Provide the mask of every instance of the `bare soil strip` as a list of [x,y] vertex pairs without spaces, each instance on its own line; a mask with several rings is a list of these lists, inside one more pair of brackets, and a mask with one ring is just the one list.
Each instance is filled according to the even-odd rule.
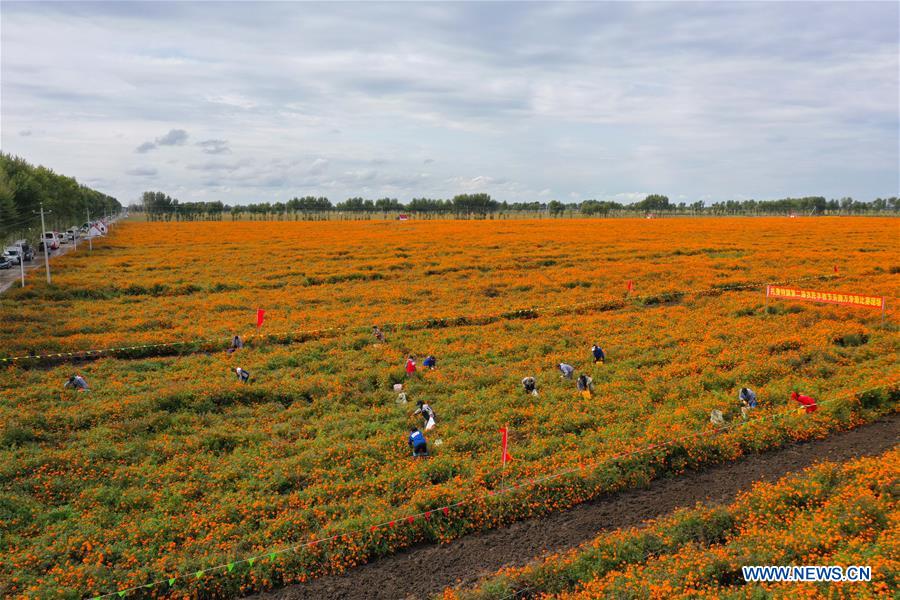
[[638,525],[645,520],[662,516],[679,507],[691,506],[697,503],[730,503],[740,491],[748,490],[756,481],[774,481],[787,474],[826,460],[840,461],[881,454],[900,441],[900,414],[895,413],[870,424],[820,440],[792,444],[768,452],[746,456],[735,462],[656,481],[647,488],[622,492],[541,518],[518,522],[508,527],[465,536],[446,545],[422,544],[358,567],[338,576],[330,576],[252,597],[258,600],[339,599],[396,599],[427,598],[449,586],[472,583],[502,567],[521,566],[547,553],[569,549],[593,538],[603,531]]

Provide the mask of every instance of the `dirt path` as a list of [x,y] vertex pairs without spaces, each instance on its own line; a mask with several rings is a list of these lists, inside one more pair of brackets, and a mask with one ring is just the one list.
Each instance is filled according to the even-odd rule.
[[356,568],[343,575],[326,577],[253,597],[258,600],[337,599],[397,599],[426,598],[458,583],[468,584],[502,567],[523,565],[545,553],[565,550],[595,537],[602,531],[635,525],[697,502],[726,503],[758,481],[773,481],[790,472],[799,470],[826,459],[838,461],[880,454],[900,441],[900,414],[893,414],[874,423],[816,441],[794,444],[761,454],[748,456],[736,462],[653,482],[649,488],[620,493],[542,518],[519,522],[504,528],[466,536],[446,545],[423,544]]

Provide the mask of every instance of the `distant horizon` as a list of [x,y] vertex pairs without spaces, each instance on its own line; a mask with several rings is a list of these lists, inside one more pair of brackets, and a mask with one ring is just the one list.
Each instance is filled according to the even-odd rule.
[[322,195],[331,198],[443,198],[480,191],[507,202],[609,200],[627,205],[654,193],[666,193],[674,203],[803,197],[871,199],[900,194],[900,4],[877,2],[663,3],[645,2],[547,3],[275,3],[19,2],[3,2],[0,148],[131,204],[146,190],[162,190],[184,202],[221,201],[230,205],[285,201],[293,196]]
[[[807,198],[823,198],[827,201],[839,201],[845,198],[851,198],[854,202],[870,204],[880,199],[888,199],[900,197],[896,194],[879,196],[869,199],[863,199],[850,197],[832,198],[818,194],[799,195],[780,198],[751,198],[739,200],[733,198],[713,201],[692,200],[695,202],[703,202],[705,206],[711,206],[718,203],[733,202],[776,202],[786,200],[795,200]],[[492,197],[493,200],[510,205],[519,204],[531,204],[535,203],[545,205],[555,201],[567,206],[579,205],[585,202],[615,202],[614,200],[603,198],[586,198],[579,200],[539,200],[509,201]],[[323,195],[310,194],[303,196],[294,196],[288,199],[260,202],[230,203],[214,200],[204,200],[199,202],[221,202],[227,206],[251,206],[249,205],[284,203],[295,198],[300,198],[308,196],[328,199],[333,205],[361,196],[354,196],[337,200]],[[405,206],[416,199],[451,201],[453,197],[443,198],[428,198],[421,196],[406,201],[393,198]],[[629,207],[637,204],[644,200],[644,198],[627,202],[617,202],[625,207]],[[123,208],[128,208],[140,204],[140,199],[122,204]],[[682,200],[678,202],[672,202],[670,197],[670,202],[676,206],[683,202],[688,206],[693,202],[690,200]],[[181,203],[195,202],[172,197]],[[374,201],[381,199],[373,197],[362,199]]]

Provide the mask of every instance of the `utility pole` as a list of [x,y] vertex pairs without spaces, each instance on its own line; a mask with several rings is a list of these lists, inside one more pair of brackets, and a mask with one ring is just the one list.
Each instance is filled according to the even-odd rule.
[[20,247],[19,261],[20,265],[21,279],[21,287],[25,288],[25,277],[24,268],[25,252],[24,248]]
[[86,208],[87,214],[88,235],[89,243],[89,250],[92,251],[92,242],[91,227],[89,207]]
[[51,282],[51,278],[49,262],[49,252],[50,250],[48,240],[46,239],[45,232],[46,231],[43,206],[41,201],[40,206],[41,226],[41,236],[44,247],[45,263],[47,282],[49,285]]

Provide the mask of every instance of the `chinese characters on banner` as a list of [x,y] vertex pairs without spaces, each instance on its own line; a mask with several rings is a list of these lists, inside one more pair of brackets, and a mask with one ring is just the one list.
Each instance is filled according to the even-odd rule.
[[857,306],[884,309],[885,305],[885,297],[837,292],[827,292],[768,285],[766,289],[766,298],[776,298],[806,300],[818,302]]

